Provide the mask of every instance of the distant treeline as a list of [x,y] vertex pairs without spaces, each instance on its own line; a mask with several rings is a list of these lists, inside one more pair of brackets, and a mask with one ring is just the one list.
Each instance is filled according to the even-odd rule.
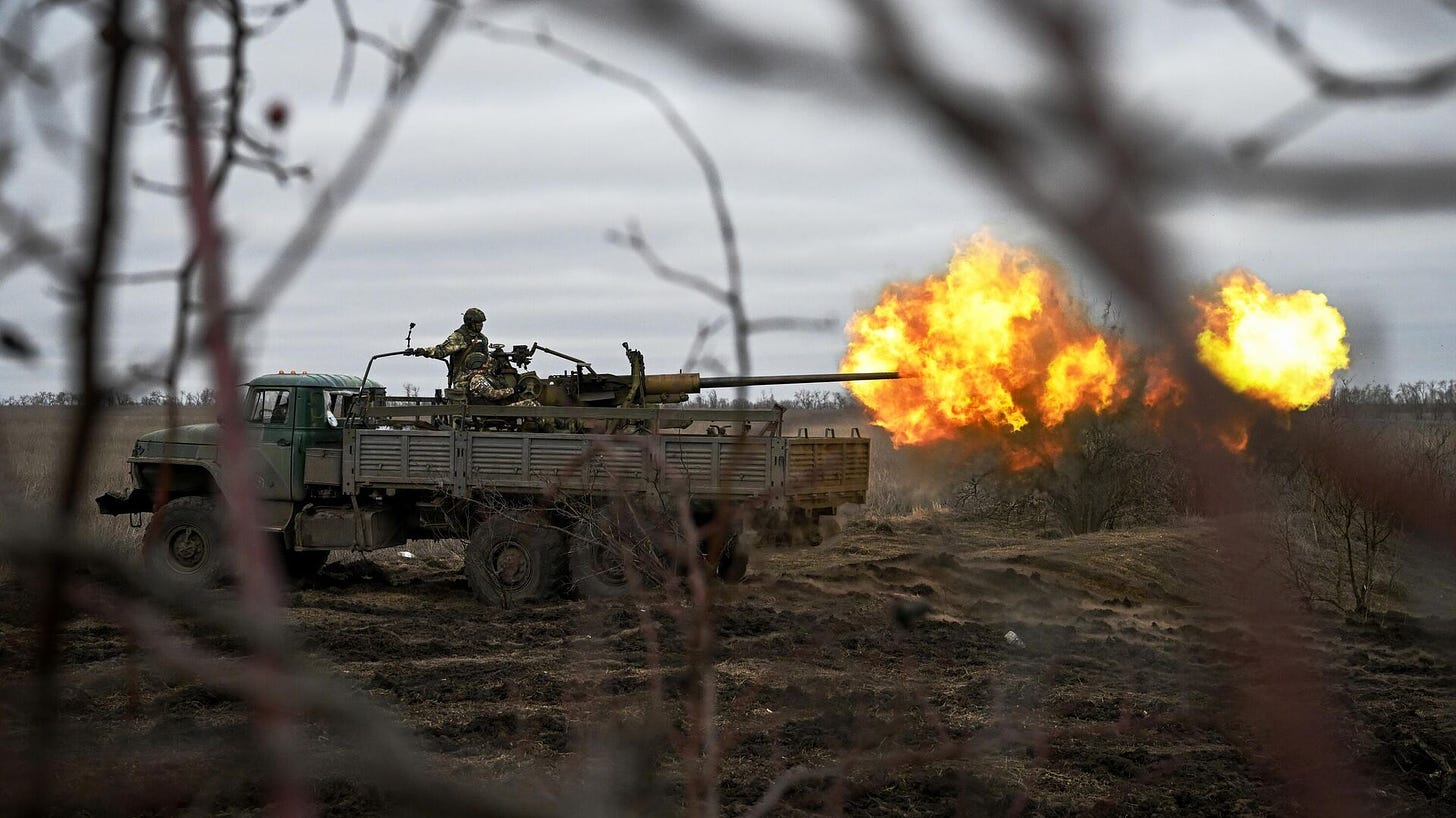
[[[117,391],[108,392],[102,399],[102,404],[106,406],[184,406],[193,407],[214,405],[216,393],[213,388],[205,388],[199,391],[184,391],[172,396],[157,389],[143,396],[135,396],[125,392]],[[66,391],[56,392],[42,391],[26,395],[6,397],[0,404],[6,406],[73,406],[79,403],[79,395]]]
[[[849,393],[844,391],[800,389],[788,398],[777,398],[773,392],[761,392],[757,398],[721,397],[717,390],[711,390],[694,396],[686,405],[691,408],[708,408],[715,409],[730,408],[739,409],[743,408],[766,409],[778,405],[786,408],[816,410],[834,410],[860,408],[860,403]],[[736,390],[725,390],[730,397]]]
[[1371,406],[1448,407],[1456,406],[1456,380],[1420,381],[1412,383],[1403,383],[1393,388],[1385,384],[1372,384],[1358,385],[1343,383],[1337,386],[1329,399],[1330,404],[1367,405]]
[[[1400,385],[1339,383],[1323,403],[1332,407],[1362,408],[1370,407],[1378,411],[1386,409],[1416,413],[1424,411],[1441,414],[1456,413],[1456,380],[1424,381],[1398,384]],[[861,404],[846,391],[802,389],[788,399],[776,397],[772,392],[762,392],[758,397],[747,400],[720,396],[715,390],[693,397],[688,406],[711,408],[769,408],[776,404],[790,408],[811,409],[841,409],[858,408]]]
[[1326,403],[1334,413],[1351,416],[1396,417],[1419,419],[1433,419],[1456,418],[1456,380],[1405,382],[1393,388],[1385,384],[1371,384],[1357,385],[1345,383],[1338,385]]

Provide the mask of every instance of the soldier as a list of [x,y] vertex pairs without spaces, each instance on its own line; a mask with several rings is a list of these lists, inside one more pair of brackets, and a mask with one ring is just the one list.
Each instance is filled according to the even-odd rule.
[[432,347],[424,347],[408,350],[408,354],[448,360],[447,382],[452,383],[463,373],[462,360],[468,350],[473,348],[483,350],[488,348],[488,340],[482,331],[486,316],[480,308],[471,307],[463,315],[463,324],[449,335],[445,341]]
[[470,352],[464,359],[460,376],[452,383],[453,387],[464,391],[469,402],[487,402],[494,403],[514,397],[515,389],[506,385],[490,371],[486,355],[479,352]]

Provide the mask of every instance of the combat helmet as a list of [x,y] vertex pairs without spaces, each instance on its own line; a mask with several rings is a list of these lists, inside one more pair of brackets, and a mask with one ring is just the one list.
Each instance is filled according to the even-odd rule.
[[483,311],[475,306],[466,310],[463,316],[465,323],[478,322],[486,322],[486,317]]
[[464,371],[472,371],[483,368],[486,363],[486,355],[480,352],[471,352],[465,356],[462,366]]

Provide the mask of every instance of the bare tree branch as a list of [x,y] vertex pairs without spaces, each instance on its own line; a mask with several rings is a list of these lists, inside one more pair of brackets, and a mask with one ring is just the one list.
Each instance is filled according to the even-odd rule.
[[1376,74],[1358,75],[1334,69],[1306,43],[1299,33],[1258,0],[1215,0],[1234,14],[1248,29],[1274,49],[1289,65],[1302,74],[1313,90],[1315,98],[1297,104],[1260,130],[1238,141],[1235,147],[1237,155],[1252,161],[1260,161],[1301,133],[1313,127],[1336,110],[1337,103],[1359,103],[1397,99],[1428,102],[1449,94],[1456,86],[1456,56],[1423,65]]
[[61,240],[50,234],[37,224],[23,211],[0,199],[0,229],[9,234],[12,240],[10,251],[17,254],[15,260],[18,266],[20,259],[42,265],[57,281],[66,281],[72,276],[73,268],[66,257]]
[[664,280],[695,291],[704,295],[714,302],[727,306],[730,299],[727,291],[703,277],[668,265],[649,244],[639,225],[631,221],[622,232],[612,231],[608,233],[608,240],[629,248],[638,253],[644,262],[655,275]]
[[[127,3],[115,0],[103,30],[108,71],[97,87],[96,128],[101,147],[89,176],[92,220],[85,236],[86,256],[76,275],[79,302],[71,321],[80,396],[79,409],[70,427],[56,505],[62,537],[72,534],[82,498],[84,481],[92,460],[103,386],[100,373],[105,338],[107,307],[103,283],[112,266],[119,235],[119,182],[125,163],[123,120],[131,74]],[[35,700],[31,716],[30,789],[24,810],[29,815],[42,815],[49,801],[57,715],[61,629],[69,614],[65,600],[70,565],[58,554],[47,559],[41,574],[37,622]]]
[[354,148],[345,159],[337,175],[319,193],[303,222],[240,306],[240,313],[246,321],[257,320],[286,288],[318,247],[337,216],[358,191],[391,134],[399,116],[418,86],[419,81],[441,42],[454,25],[457,16],[454,8],[445,4],[436,4],[408,50],[414,56],[407,66],[402,67],[399,79]]
[[1258,0],[1219,0],[1252,31],[1277,50],[1286,61],[1302,73],[1319,96],[1336,101],[1368,101],[1395,98],[1425,100],[1446,94],[1456,87],[1456,56],[1424,65],[1377,74],[1357,75],[1334,69],[1308,46],[1297,32],[1281,20]]
[[336,100],[342,100],[347,94],[353,71],[357,46],[363,44],[376,50],[395,66],[396,72],[390,84],[392,90],[398,78],[413,68],[413,50],[396,47],[377,34],[363,30],[355,25],[347,0],[333,0],[333,5],[344,42],[344,48],[336,81],[334,96]]
[[[246,464],[251,454],[237,395],[230,386],[241,381],[227,323],[228,293],[221,240],[213,214],[213,200],[200,131],[200,111],[190,51],[190,24],[188,0],[169,0],[166,17],[169,46],[183,126],[183,163],[188,185],[188,211],[202,276],[201,289],[207,314],[207,342],[219,401],[220,451],[224,463]],[[281,582],[276,556],[270,553],[258,523],[256,483],[247,469],[235,466],[223,470],[220,488],[228,501],[227,510],[233,536],[232,547],[244,609],[262,628],[281,631],[284,625],[278,611]],[[289,712],[262,698],[251,700],[260,748],[268,760],[273,786],[273,800],[279,814],[288,818],[304,818],[315,813],[310,790],[291,761],[298,753],[298,727]],[[280,654],[260,652],[249,660],[250,667],[264,685],[279,684]]]

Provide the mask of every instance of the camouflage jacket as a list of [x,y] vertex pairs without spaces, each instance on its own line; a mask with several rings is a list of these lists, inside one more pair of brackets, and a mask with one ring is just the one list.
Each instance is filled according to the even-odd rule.
[[492,377],[483,370],[474,370],[464,374],[455,381],[454,387],[465,391],[470,402],[488,402],[495,403],[513,397],[515,393],[514,389],[505,385],[499,380]]
[[460,372],[460,365],[466,350],[474,346],[484,352],[488,347],[488,339],[483,333],[472,331],[466,326],[462,325],[450,334],[445,341],[432,347],[424,348],[429,357],[448,360],[450,375],[452,379]]

